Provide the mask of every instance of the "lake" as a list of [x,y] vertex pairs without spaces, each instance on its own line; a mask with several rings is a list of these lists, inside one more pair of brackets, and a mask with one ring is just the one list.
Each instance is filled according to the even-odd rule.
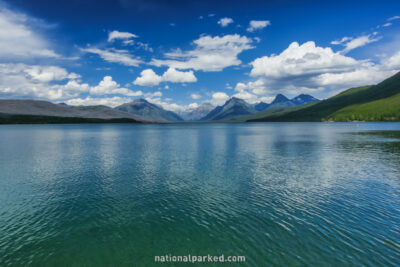
[[400,266],[400,123],[250,123],[246,124],[187,124],[153,125],[118,124],[44,125],[0,125],[0,266],[153,266],[156,255],[203,255],[246,256],[245,266]]

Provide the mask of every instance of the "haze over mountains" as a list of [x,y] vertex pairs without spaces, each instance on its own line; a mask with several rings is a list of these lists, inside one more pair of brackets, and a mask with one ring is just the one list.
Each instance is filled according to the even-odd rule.
[[[51,117],[58,118],[53,122],[90,122],[82,119],[94,119],[94,122],[101,122],[109,120],[113,120],[126,119],[139,122],[171,122],[194,121],[211,121],[226,119],[231,119],[237,116],[256,113],[259,111],[280,107],[288,107],[295,106],[302,103],[309,103],[306,101],[317,101],[313,97],[304,95],[294,98],[303,100],[299,101],[289,100],[284,95],[278,95],[271,104],[263,103],[259,103],[255,105],[250,104],[241,99],[235,98],[231,98],[222,106],[215,107],[209,103],[205,103],[196,108],[180,112],[179,115],[171,111],[165,110],[161,106],[151,103],[144,99],[137,99],[131,102],[112,108],[105,106],[70,106],[63,103],[57,104],[45,101],[25,100],[0,100],[0,117],[10,120],[11,116],[18,116],[20,122],[26,119],[30,122],[39,119],[38,117]],[[70,120],[65,118],[78,118],[81,120]],[[44,118],[39,118],[42,122]]]
[[63,104],[56,104],[44,101],[26,100],[0,100],[0,123],[48,123],[93,122],[154,122],[159,123],[191,121],[230,121],[234,122],[241,121],[400,121],[400,72],[376,85],[357,87],[346,90],[335,96],[321,101],[309,95],[303,94],[290,99],[281,94],[277,95],[271,103],[262,103],[250,104],[242,99],[231,97],[224,105],[215,107],[208,103],[204,103],[198,107],[177,114],[171,111],[167,111],[160,106],[149,102],[143,99],[139,99],[119,106],[114,109],[106,106],[71,106]]
[[209,103],[204,103],[199,106],[200,107],[190,109],[179,113],[180,116],[186,121],[197,121],[204,117],[215,108],[215,106]]

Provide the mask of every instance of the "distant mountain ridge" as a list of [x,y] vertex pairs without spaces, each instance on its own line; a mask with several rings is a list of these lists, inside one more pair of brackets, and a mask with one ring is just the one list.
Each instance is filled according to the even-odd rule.
[[254,105],[249,104],[245,101],[243,99],[235,98],[237,97],[233,97],[227,101],[226,102],[223,106],[219,106],[217,107],[204,117],[200,120],[203,121],[216,120],[220,120],[230,118],[235,116],[251,114],[256,112]]
[[205,116],[212,110],[216,107],[215,106],[209,103],[204,103],[202,104],[196,108],[186,110],[179,113],[177,114],[179,115],[186,121],[197,121],[204,117]]
[[234,97],[230,99],[223,105],[217,107],[204,117],[199,120],[203,121],[207,121],[228,120],[235,118],[235,117],[253,114],[264,110],[285,108],[298,106],[314,102],[319,100],[310,95],[303,94],[299,95],[292,99],[289,99],[285,96],[281,94],[278,94],[273,101],[269,104],[262,102],[255,104],[248,104],[245,100]]
[[144,99],[136,99],[131,102],[115,107],[114,109],[120,111],[157,121],[170,122],[180,122],[184,120],[174,112],[163,109],[162,107],[155,104],[151,103]]
[[[50,102],[37,100],[0,100],[0,116],[2,121],[11,122],[12,124],[13,118],[18,118],[19,123],[23,123],[25,119],[31,122],[35,122],[35,118],[42,121],[67,122],[71,122],[75,121],[80,122],[100,122],[110,120],[116,121],[122,119],[123,121],[150,122],[152,121],[139,116],[115,110],[107,106],[98,105],[96,106],[70,106],[63,104],[55,104]],[[76,118],[73,120],[70,118]]]

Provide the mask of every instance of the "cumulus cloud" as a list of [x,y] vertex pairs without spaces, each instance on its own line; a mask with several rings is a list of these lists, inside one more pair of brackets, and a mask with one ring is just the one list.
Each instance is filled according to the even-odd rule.
[[232,18],[224,17],[225,18],[221,18],[218,22],[219,25],[221,25],[221,27],[225,27],[232,23],[233,23],[233,19]]
[[122,50],[112,49],[104,50],[96,48],[82,48],[81,51],[88,53],[96,54],[100,56],[103,60],[114,63],[119,63],[126,66],[135,66],[135,67],[142,63],[142,60],[138,59],[139,58],[134,58],[129,54],[127,50]]
[[133,84],[143,86],[155,86],[161,83],[162,79],[162,77],[158,75],[151,69],[146,69],[141,72],[139,77],[137,77]]
[[74,73],[70,73],[66,70],[57,66],[48,66],[28,65],[20,63],[14,64],[0,64],[0,95],[8,97],[26,97],[53,100],[74,98],[84,93],[88,93],[94,95],[105,95],[118,94],[126,96],[137,96],[142,95],[141,91],[135,92],[126,88],[121,88],[119,84],[112,80],[111,76],[105,76],[99,84],[95,86],[90,86],[86,83],[83,83],[79,80],[80,76]]
[[262,29],[272,24],[270,22],[269,20],[251,20],[247,29],[248,32],[254,32],[256,30]]
[[[20,63],[16,64],[8,63],[6,64],[0,64],[0,94],[11,97],[30,97],[48,99],[59,99],[78,96],[80,94],[89,90],[88,84],[82,84],[75,80],[79,75],[67,72],[65,69],[55,66],[50,66],[28,65]],[[64,80],[69,80],[64,84],[55,84],[55,82],[61,82]]]
[[120,32],[116,30],[109,32],[108,38],[108,42],[112,42],[117,39],[127,40],[128,39],[137,38],[138,36],[134,34],[127,32]]
[[167,81],[175,83],[195,82],[197,81],[197,79],[194,74],[193,71],[189,71],[185,72],[177,70],[174,68],[170,68],[162,75],[163,81]]
[[210,101],[212,105],[217,106],[223,105],[229,98],[229,97],[226,93],[222,92],[216,92],[215,94],[214,92]]
[[99,105],[103,105],[107,106],[114,107],[127,103],[131,102],[132,100],[131,98],[125,97],[113,96],[115,97],[107,97],[99,98],[101,97],[94,98],[90,96],[85,97],[87,98],[76,98],[65,101],[66,104],[74,106],[82,106],[82,105],[86,106]]
[[0,6],[0,58],[22,58],[43,57],[56,58],[60,56],[50,48],[50,46],[43,36],[33,29],[33,25],[37,24],[36,20],[23,14],[11,11],[3,6]]
[[225,68],[231,66],[236,66],[241,64],[241,61],[236,57],[243,51],[253,48],[251,45],[252,41],[251,39],[237,34],[232,35],[218,36],[213,37],[211,36],[202,36],[193,42],[195,46],[194,50],[184,51],[179,49],[165,54],[166,59],[161,60],[159,59],[153,59],[150,63],[156,66],[167,66],[179,69],[190,69],[206,71],[221,71]]
[[24,72],[28,75],[29,75],[32,80],[35,80],[39,82],[49,82],[55,80],[74,79],[76,79],[80,77],[80,76],[74,73],[69,73],[63,68],[56,66],[46,66],[32,65],[30,66],[26,65],[26,69],[24,69]]
[[269,97],[277,92],[282,93],[294,94],[305,93],[314,93],[328,88],[334,90],[369,84],[374,84],[394,74],[400,70],[400,52],[395,53],[393,56],[383,59],[381,63],[374,63],[368,60],[357,60],[351,57],[346,56],[338,52],[333,52],[331,48],[327,47],[325,48],[316,46],[314,42],[307,42],[301,45],[294,41],[288,48],[278,55],[265,56],[257,59],[251,62],[252,69],[249,75],[258,79],[245,83],[238,83],[234,89],[239,92],[241,97],[249,99],[253,97],[245,92],[262,97]]
[[253,92],[251,93],[258,95],[262,95],[266,93],[265,88],[265,82],[261,79],[254,81],[247,82],[249,83],[244,83],[240,82],[236,84],[235,89],[235,91],[237,91],[241,93],[247,91],[245,90],[249,90]]
[[142,95],[142,91],[133,91],[126,88],[121,88],[119,84],[113,80],[111,76],[105,76],[102,81],[100,81],[98,85],[90,88],[90,94],[95,95],[102,95],[119,94],[127,96],[138,96]]
[[198,81],[194,74],[193,71],[188,71],[186,72],[177,70],[174,68],[170,68],[161,76],[157,75],[152,69],[146,69],[142,71],[140,75],[133,83],[133,84],[143,86],[154,86],[158,85],[162,82],[185,83],[190,82],[194,82]]
[[296,42],[294,42],[285,50],[281,54],[277,55],[266,56],[258,58],[251,63],[252,67],[250,75],[254,77],[279,78],[287,78],[299,75],[306,75],[304,74],[314,75],[329,72],[336,72],[349,70],[355,67],[358,63],[355,59],[333,52],[331,48],[324,48],[316,46],[314,42],[310,41],[300,45]]
[[261,102],[260,101],[257,95],[251,93],[246,91],[243,91],[233,95],[233,97],[239,98],[244,100],[249,103],[252,104],[259,102]]

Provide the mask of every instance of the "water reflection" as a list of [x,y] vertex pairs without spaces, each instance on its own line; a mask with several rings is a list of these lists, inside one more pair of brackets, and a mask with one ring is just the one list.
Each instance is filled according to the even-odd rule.
[[263,124],[120,125],[62,125],[0,126],[0,252],[0,265],[86,265],[90,266],[136,264],[151,265],[154,255],[169,253],[178,255],[205,254],[246,255],[248,265],[320,265],[329,264],[380,265],[394,265],[398,262],[400,187],[399,180],[400,144],[398,123],[376,124],[269,123]]

